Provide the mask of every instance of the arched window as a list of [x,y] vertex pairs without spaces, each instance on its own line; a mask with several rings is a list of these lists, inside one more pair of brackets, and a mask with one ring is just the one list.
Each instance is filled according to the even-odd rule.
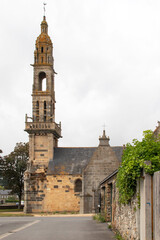
[[46,101],[44,101],[44,122],[46,122]]
[[77,179],[75,182],[75,192],[82,192],[82,183],[81,179]]
[[46,91],[47,87],[46,74],[45,72],[40,72],[39,75],[39,91]]

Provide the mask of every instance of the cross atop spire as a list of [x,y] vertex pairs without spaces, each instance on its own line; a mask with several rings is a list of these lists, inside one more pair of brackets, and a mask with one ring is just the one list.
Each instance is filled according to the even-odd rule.
[[44,12],[44,16],[45,16],[46,8],[44,7],[48,4],[44,2],[43,5]]

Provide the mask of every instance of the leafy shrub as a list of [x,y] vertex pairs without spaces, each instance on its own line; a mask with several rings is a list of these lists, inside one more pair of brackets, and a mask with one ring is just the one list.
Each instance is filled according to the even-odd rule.
[[[144,169],[146,173],[152,174],[156,171],[160,171],[160,139],[155,137],[152,131],[148,130],[143,132],[143,136],[142,141],[139,141],[135,139],[132,142],[132,144],[129,143],[127,144],[122,157],[122,163],[118,171],[117,178],[117,186],[119,190],[119,199],[121,203],[125,204],[129,202],[135,193],[136,189],[137,179],[141,177],[142,170]],[[152,165],[147,165],[146,166],[145,161],[150,161]]]
[[7,203],[12,202],[18,202],[18,199],[14,197],[8,197],[8,199],[6,199],[6,202],[9,202]]

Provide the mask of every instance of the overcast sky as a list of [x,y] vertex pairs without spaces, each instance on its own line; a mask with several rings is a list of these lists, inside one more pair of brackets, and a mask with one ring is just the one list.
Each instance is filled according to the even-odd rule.
[[[62,121],[62,133],[63,137],[59,142],[59,146],[69,147],[74,146],[97,146],[99,137],[102,133],[104,122],[106,126],[106,132],[110,137],[110,143],[113,147],[125,144],[135,138],[141,139],[143,130],[150,129],[154,130],[160,117],[160,1],[156,0],[53,0],[47,0],[46,16],[49,27],[49,34],[52,40],[54,48],[55,70],[58,74],[55,78],[56,104],[56,122]],[[33,55],[36,39],[40,32],[40,26],[43,16],[43,0],[0,0],[1,11],[0,18],[1,25],[0,46],[0,64],[1,68],[0,87],[0,147],[6,155],[13,150],[16,142],[28,142],[28,135],[24,130],[25,113],[31,116],[32,110],[32,101],[31,96],[33,77],[33,69],[30,65],[34,60]]]

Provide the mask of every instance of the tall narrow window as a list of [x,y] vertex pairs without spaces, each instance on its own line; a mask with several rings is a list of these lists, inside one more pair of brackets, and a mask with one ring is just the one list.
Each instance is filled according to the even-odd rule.
[[41,53],[43,53],[43,47],[41,47]]
[[46,101],[44,101],[44,122],[46,122]]
[[36,104],[36,121],[39,121],[39,101],[37,101]]
[[43,57],[41,57],[41,63],[43,63]]
[[46,78],[44,78],[42,82],[42,91],[46,91]]
[[45,72],[40,72],[39,75],[39,91],[46,91],[47,87],[47,83],[46,74]]

